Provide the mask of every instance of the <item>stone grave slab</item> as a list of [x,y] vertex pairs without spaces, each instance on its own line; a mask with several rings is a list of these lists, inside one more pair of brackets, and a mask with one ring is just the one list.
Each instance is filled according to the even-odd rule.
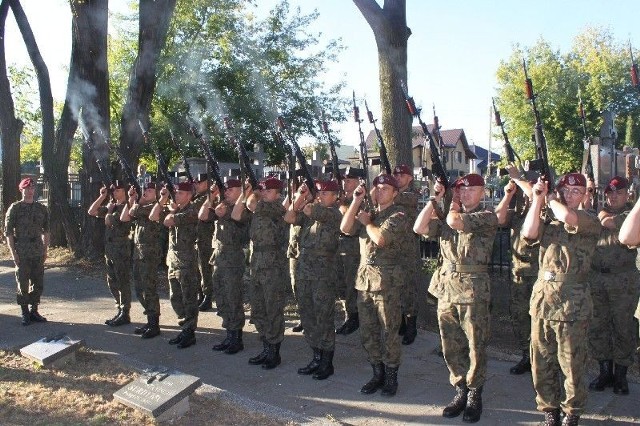
[[184,415],[189,409],[188,397],[203,383],[200,378],[164,367],[160,366],[144,370],[141,376],[114,393],[114,399],[128,406],[143,412],[160,420],[170,420]]
[[77,350],[84,345],[84,340],[73,340],[64,333],[57,334],[45,337],[31,344],[24,347],[20,350],[21,355],[36,362],[45,367],[58,367],[70,362],[75,362],[75,355]]

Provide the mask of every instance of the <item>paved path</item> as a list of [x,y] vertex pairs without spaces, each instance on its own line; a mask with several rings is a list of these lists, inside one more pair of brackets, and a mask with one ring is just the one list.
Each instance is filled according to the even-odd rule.
[[[211,351],[212,344],[224,338],[220,318],[212,312],[201,313],[196,346],[180,351],[166,342],[177,333],[176,319],[167,299],[162,299],[161,336],[146,341],[134,334],[132,329],[144,320],[137,302],[132,306],[132,325],[113,328],[103,325],[103,321],[113,315],[113,305],[104,280],[89,278],[61,268],[46,269],[45,292],[40,312],[49,319],[48,323],[21,327],[19,316],[19,308],[15,303],[13,269],[8,261],[0,263],[0,349],[17,349],[47,335],[65,331],[71,338],[83,338],[89,348],[119,356],[132,365],[165,365],[198,376],[215,391],[248,407],[301,423],[333,423],[363,425],[386,424],[462,424],[461,419],[443,419],[440,412],[453,395],[444,361],[434,353],[438,340],[436,334],[421,331],[414,344],[403,348],[403,363],[400,368],[398,394],[392,398],[382,397],[379,392],[371,396],[362,395],[358,390],[370,378],[371,372],[357,332],[349,336],[338,336],[334,362],[335,374],[323,382],[296,373],[297,368],[306,365],[312,355],[301,334],[290,332],[290,322],[281,351],[283,362],[277,369],[267,371],[247,363],[247,359],[263,349],[252,324],[245,328],[245,350],[233,356]],[[517,358],[490,350],[487,380],[483,397],[484,413],[479,425],[535,425],[543,418],[536,412],[530,375],[512,376],[507,372]],[[609,391],[589,394],[587,413],[582,424],[640,424],[640,385],[632,382],[630,396],[618,396]]]

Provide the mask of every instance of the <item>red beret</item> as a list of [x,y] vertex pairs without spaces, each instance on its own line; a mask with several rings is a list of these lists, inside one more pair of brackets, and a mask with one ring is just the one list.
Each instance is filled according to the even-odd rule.
[[258,188],[261,189],[272,189],[281,190],[283,186],[283,185],[282,181],[274,177],[267,177],[269,178],[263,180],[258,184]]
[[237,179],[229,179],[224,183],[225,189],[228,189],[238,187],[242,187],[241,181]]
[[558,183],[557,187],[560,188],[566,185],[586,187],[586,179],[584,175],[580,173],[569,173],[561,177]]
[[398,183],[396,179],[393,175],[381,174],[374,179],[373,184],[375,186],[379,184],[386,184],[398,189],[399,187]]
[[607,193],[621,189],[625,189],[629,187],[629,182],[626,178],[619,176],[614,176],[610,181],[603,192]]
[[326,181],[317,181],[315,185],[317,190],[320,191],[329,191],[338,192],[340,189],[338,184],[337,181],[332,180],[328,180]]
[[191,182],[181,182],[176,185],[176,190],[192,192],[193,188],[193,186]]
[[468,187],[485,186],[485,181],[481,175],[475,173],[471,173],[464,176],[456,180],[454,184],[456,188],[464,187]]
[[413,176],[413,173],[411,169],[408,165],[403,164],[401,165],[397,165],[394,170],[393,173],[394,174],[404,174],[408,175]]
[[19,184],[19,189],[21,190],[27,188],[27,187],[35,185],[35,181],[31,178],[29,177],[21,180]]

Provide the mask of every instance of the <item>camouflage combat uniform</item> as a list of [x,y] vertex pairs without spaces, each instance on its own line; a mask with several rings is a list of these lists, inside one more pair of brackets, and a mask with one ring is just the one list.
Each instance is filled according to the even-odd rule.
[[590,323],[589,338],[589,348],[592,356],[597,360],[612,360],[618,365],[628,367],[633,364],[637,341],[635,323],[632,313],[637,304],[639,291],[638,280],[638,271],[635,264],[637,253],[637,249],[630,249],[620,244],[618,238],[618,234],[621,226],[628,213],[624,208],[618,211],[613,211],[609,208],[605,207],[608,212],[614,214],[615,229],[609,229],[603,226],[591,263],[590,287],[593,304],[593,316]]
[[287,227],[283,217],[285,209],[279,201],[267,202],[260,200],[257,205],[252,217],[250,226],[251,250],[250,268],[251,274],[251,313],[260,338],[271,344],[279,343],[283,340],[285,327],[284,314],[284,309],[286,301],[286,288],[288,281],[286,277],[286,267],[287,263],[285,250]]
[[337,207],[324,207],[319,204],[312,204],[310,217],[299,211],[296,216],[296,224],[301,226],[299,247],[300,251],[296,273],[295,282],[301,321],[304,326],[304,336],[311,348],[317,348],[323,351],[334,351],[335,341],[335,317],[336,271],[335,265],[338,243],[339,227],[341,220],[341,214]]
[[[404,234],[405,241],[402,245],[406,248],[404,254],[401,258],[405,263],[405,268],[402,270],[405,276],[402,288],[402,312],[404,315],[417,316],[418,312],[418,287],[421,275],[421,269],[422,265],[419,242],[419,236],[412,232]],[[418,214],[418,198],[419,194],[411,188],[399,193],[395,199],[394,204],[400,206],[407,216],[409,223],[414,224]]]
[[[337,266],[337,281],[338,285],[337,292],[339,297],[345,300],[345,310],[348,318],[358,313],[357,300],[356,280],[360,257],[359,256],[359,242],[357,236],[353,236],[340,233],[339,236]],[[344,200],[342,204],[347,208],[351,204],[351,200]]]
[[[196,246],[198,254],[198,268],[200,279],[202,295],[212,297],[213,295],[212,267],[209,261],[212,254],[212,241],[214,226],[212,222],[199,221],[197,227],[197,235]],[[202,205],[207,199],[209,194],[205,193],[196,197],[192,202],[198,212]]]
[[450,383],[455,386],[465,383],[471,389],[478,389],[483,385],[486,377],[486,347],[490,334],[490,281],[487,266],[490,261],[494,241],[498,226],[496,214],[479,208],[460,214],[464,225],[463,231],[455,231],[440,219],[431,220],[428,237],[440,237],[441,264],[433,275],[428,291],[438,299],[437,313],[444,357],[450,372]]
[[411,233],[411,225],[401,206],[393,205],[375,214],[372,223],[379,227],[385,243],[383,247],[378,247],[369,237],[364,226],[360,231],[360,262],[356,287],[358,291],[358,308],[360,320],[360,333],[362,344],[368,355],[368,359],[371,364],[383,363],[388,367],[398,368],[401,360],[401,339],[398,333],[402,316],[401,303],[402,289],[405,282],[403,270],[407,264],[401,260],[407,255],[406,241]]
[[198,306],[197,293],[199,286],[198,281],[196,241],[197,235],[198,212],[191,202],[188,206],[174,213],[174,224],[169,230],[169,248],[167,256],[168,275],[170,290],[170,299],[172,307],[178,318],[185,318],[181,330],[192,332],[196,330],[198,321]]
[[35,201],[31,203],[16,201],[8,208],[5,219],[5,236],[14,236],[15,248],[19,258],[19,264],[15,271],[17,287],[16,299],[18,305],[38,305],[43,291],[44,263],[44,249],[42,235],[49,232],[49,215],[47,207]]
[[[533,287],[529,312],[532,318],[531,351],[532,373],[538,411],[551,411],[561,407],[566,414],[580,415],[584,408],[587,394],[584,378],[587,359],[587,343],[588,323],[592,313],[592,304],[588,279],[591,261],[600,232],[601,226],[596,216],[584,210],[573,210],[578,216],[578,227],[572,227],[556,220],[540,225],[539,276]],[[559,378],[563,372],[565,397],[561,402],[562,385]]]

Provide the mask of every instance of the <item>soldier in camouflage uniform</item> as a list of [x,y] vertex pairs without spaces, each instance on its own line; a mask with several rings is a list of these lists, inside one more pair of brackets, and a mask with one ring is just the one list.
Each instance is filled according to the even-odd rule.
[[362,393],[371,394],[382,388],[381,394],[385,396],[394,396],[398,390],[397,374],[401,359],[401,346],[398,331],[402,318],[401,299],[405,264],[401,259],[406,256],[408,236],[412,234],[410,222],[402,207],[395,205],[394,201],[398,195],[398,182],[393,176],[382,174],[373,181],[374,189],[373,197],[378,203],[375,214],[360,209],[367,189],[362,185],[355,194],[353,201],[344,215],[341,224],[341,231],[350,234],[359,234],[361,254],[356,287],[358,291],[358,307],[361,317],[361,340],[373,369],[373,376],[361,389]]
[[[562,425],[577,425],[586,402],[587,394],[584,378],[587,359],[588,325],[592,312],[592,303],[589,287],[589,274],[591,261],[601,229],[600,223],[596,215],[578,208],[586,196],[586,180],[583,174],[571,173],[560,178],[555,194],[547,194],[547,183],[541,179],[534,185],[532,203],[522,228],[522,237],[540,241],[539,262],[539,275],[532,292],[530,307],[530,314],[532,318],[531,351],[532,374],[538,410],[545,412],[545,424],[559,425],[561,409],[565,414]],[[543,221],[541,214],[546,200],[548,221]],[[561,397],[563,387],[565,392],[563,401]],[[559,377],[564,376],[564,386]]]
[[247,210],[252,213],[250,228],[251,250],[250,268],[251,276],[251,314],[264,350],[248,360],[251,365],[261,365],[265,369],[273,369],[281,363],[280,347],[284,337],[285,322],[284,315],[287,281],[285,277],[287,266],[285,247],[287,236],[287,225],[284,221],[285,208],[280,201],[280,195],[283,185],[279,179],[270,177],[260,183],[255,191],[249,186],[250,194],[244,203],[240,196],[230,217],[235,220],[242,220],[243,212]]
[[463,419],[466,423],[479,421],[482,411],[482,391],[486,376],[486,348],[490,332],[490,278],[487,270],[498,225],[497,218],[493,212],[483,209],[480,204],[485,192],[484,179],[478,174],[469,174],[456,181],[453,200],[445,223],[435,216],[435,207],[445,195],[444,187],[437,182],[434,187],[436,194],[420,213],[414,226],[415,233],[431,237],[440,236],[440,264],[430,281],[429,292],[439,299],[437,312],[443,352],[450,374],[450,383],[457,389],[454,398],[443,410],[443,417],[455,417],[464,411]]
[[306,184],[301,185],[294,200],[284,216],[287,223],[301,225],[299,262],[295,279],[298,295],[299,310],[304,326],[304,336],[313,351],[313,358],[307,366],[298,369],[298,373],[304,375],[313,374],[313,379],[324,380],[334,373],[333,358],[335,346],[335,312],[336,276],[335,262],[338,246],[338,238],[341,216],[337,204],[339,189],[337,182],[333,181],[317,182],[317,202],[311,202]]
[[[422,262],[420,253],[419,236],[411,232],[406,235],[405,247],[410,248],[401,258],[407,263],[404,271],[406,276],[402,290],[402,323],[399,332],[403,335],[402,344],[409,345],[413,343],[417,335],[418,293],[418,287],[421,277]],[[411,224],[415,223],[418,213],[418,203],[419,193],[413,187],[413,173],[410,166],[402,164],[395,167],[393,174],[399,185],[399,193],[395,200],[395,204],[402,207]]]
[[169,228],[169,249],[167,257],[168,275],[171,305],[178,317],[185,320],[178,322],[182,329],[177,336],[169,340],[169,344],[175,345],[180,349],[190,347],[196,343],[195,331],[198,323],[198,306],[197,293],[199,286],[198,282],[196,241],[197,231],[198,213],[192,203],[193,187],[190,182],[183,182],[176,185],[174,198],[167,210],[166,206],[170,195],[167,188],[163,188],[160,192],[160,198],[153,208],[149,217],[151,221],[162,222],[165,227]]
[[[243,249],[249,241],[249,226],[250,213],[245,210],[239,220],[232,220],[231,215],[235,203],[242,194],[241,182],[236,179],[228,179],[225,185],[224,199],[214,206],[210,200],[205,201],[199,212],[199,220],[207,222],[214,222],[213,251],[210,262],[213,266],[213,285],[218,310],[217,314],[222,317],[223,321],[222,325],[227,331],[226,337],[220,343],[213,346],[213,350],[222,351],[228,354],[234,354],[244,349],[242,337],[242,331],[245,321],[243,276],[245,268],[245,257]],[[216,198],[219,192],[215,185],[212,188],[212,198]]]
[[16,267],[17,304],[21,306],[22,325],[26,326],[32,322],[47,322],[46,318],[40,315],[38,308],[43,290],[44,264],[47,254],[49,243],[49,215],[47,207],[35,201],[35,181],[31,178],[26,178],[21,180],[18,186],[22,195],[21,201],[13,202],[7,211],[5,219],[5,233],[10,251]]
[[160,316],[160,304],[157,289],[157,269],[161,258],[162,250],[160,243],[161,234],[163,230],[163,225],[148,218],[157,199],[156,186],[154,182],[146,181],[143,185],[143,193],[140,199],[134,186],[129,189],[129,204],[123,208],[120,218],[122,222],[135,221],[134,236],[133,273],[134,288],[138,300],[141,304],[147,317],[147,324],[137,328],[133,331],[145,339],[151,338],[160,334],[159,320]]
[[117,312],[114,317],[105,321],[108,326],[118,326],[130,323],[131,287],[130,281],[132,260],[131,251],[131,241],[129,237],[131,226],[131,222],[122,222],[120,218],[127,201],[127,197],[124,182],[117,180],[111,186],[112,198],[105,206],[101,206],[109,195],[106,187],[101,188],[99,197],[93,202],[88,211],[89,216],[104,218],[105,224],[105,257],[107,273],[107,284],[116,304]]
[[[357,299],[356,280],[358,267],[360,258],[359,249],[359,241],[356,235],[349,235],[344,233],[340,233],[339,239],[337,263],[338,292],[338,296],[344,298],[345,302],[345,306],[346,318],[344,323],[336,329],[336,334],[348,335],[359,329],[359,316],[357,306]],[[360,174],[363,170],[349,167],[342,180],[344,197],[340,201],[340,212],[344,215],[352,201],[353,197],[353,193],[358,186]]]
[[530,352],[531,318],[529,314],[529,303],[533,285],[537,279],[538,269],[538,261],[539,241],[529,241],[521,237],[521,230],[528,207],[528,202],[531,198],[532,184],[523,176],[521,177],[516,167],[510,164],[507,168],[511,179],[505,188],[505,195],[495,210],[500,226],[508,226],[511,231],[510,241],[511,245],[511,280],[509,288],[510,294],[510,302],[509,306],[513,331],[522,353],[522,358],[516,365],[510,368],[510,374],[519,375],[531,371]]
[[[212,309],[213,291],[212,270],[212,266],[209,262],[212,254],[212,240],[214,228],[213,222],[209,222],[199,221],[197,228],[197,238],[196,245],[198,253],[198,267],[201,285],[201,294],[202,296],[199,307],[199,311],[207,311]],[[199,173],[196,178],[194,185],[195,193],[195,197],[193,201],[194,206],[198,212],[209,196],[209,182],[207,173]]]
[[627,178],[616,176],[609,182],[604,191],[608,202],[598,215],[602,225],[602,229],[591,264],[591,293],[594,309],[589,332],[589,347],[592,357],[599,361],[600,375],[589,384],[590,390],[601,391],[610,386],[616,394],[629,394],[629,389],[626,377],[628,367],[633,364],[637,341],[635,323],[632,312],[636,306],[639,292],[636,262],[637,250],[621,245],[617,239],[620,227],[628,214],[627,203],[629,197],[628,188],[629,184]]

